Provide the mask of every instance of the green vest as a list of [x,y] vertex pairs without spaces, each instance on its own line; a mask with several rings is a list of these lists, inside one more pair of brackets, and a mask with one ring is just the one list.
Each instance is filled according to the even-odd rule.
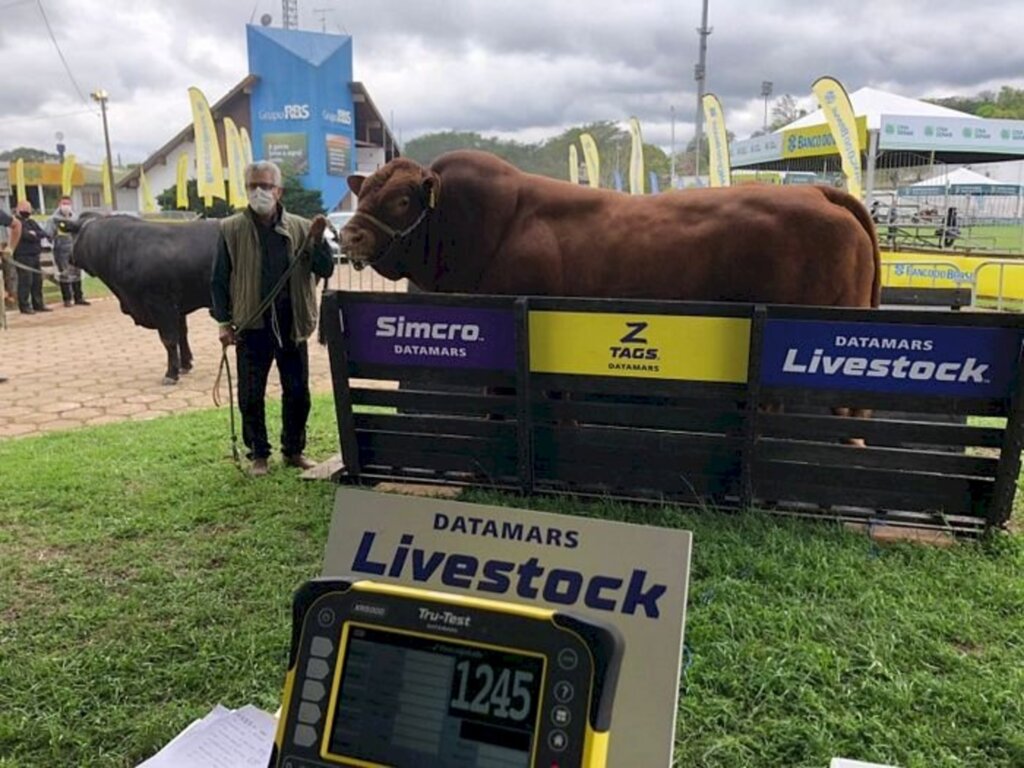
[[[222,220],[221,227],[231,264],[230,291],[233,322],[242,323],[258,309],[261,299],[261,268],[262,252],[253,212],[248,208]],[[292,338],[296,343],[306,340],[315,330],[318,312],[315,297],[315,278],[311,272],[312,244],[306,246],[305,256],[295,268],[285,289],[289,290],[293,317]],[[282,209],[281,219],[274,229],[289,241],[288,254],[290,263],[296,258],[296,250],[305,240],[311,224],[308,219],[287,213]],[[262,316],[257,316],[242,330],[260,328],[264,325]]]

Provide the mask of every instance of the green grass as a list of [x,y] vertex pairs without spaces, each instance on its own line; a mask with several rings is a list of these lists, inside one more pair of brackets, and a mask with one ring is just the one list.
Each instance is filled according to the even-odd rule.
[[[99,278],[87,275],[83,275],[82,285],[83,289],[83,294],[86,299],[92,299],[106,297],[112,295],[111,291]],[[61,301],[61,295],[59,286],[48,280],[44,280],[43,284],[44,290],[44,301],[48,303]]]
[[[252,482],[230,463],[225,411],[208,411],[0,443],[0,766],[133,766],[218,702],[276,710],[289,642],[291,593],[303,580],[318,574],[331,513],[333,487],[305,481],[274,463],[270,477]],[[833,525],[745,515],[536,498],[528,506],[559,512],[691,529],[695,535],[677,741],[678,766],[824,768],[835,754],[919,768],[1024,766],[1024,537],[1001,536],[944,550],[904,545],[883,548]],[[331,400],[317,397],[310,426],[311,454],[323,457],[336,449]],[[470,499],[501,504],[520,503],[515,497],[476,492]]]
[[962,229],[963,242],[957,242],[958,246],[968,245],[993,251],[1017,253],[1024,251],[1024,225],[1016,224],[994,224],[967,227]]

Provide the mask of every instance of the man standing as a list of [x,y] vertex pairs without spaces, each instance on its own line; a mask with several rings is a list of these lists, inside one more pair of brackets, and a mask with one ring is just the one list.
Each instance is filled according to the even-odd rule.
[[5,308],[14,306],[13,302],[16,301],[16,270],[12,262],[13,254],[20,239],[21,231],[21,224],[19,219],[0,209],[0,228],[7,233],[5,238],[0,238],[0,267],[2,267],[2,274]]
[[16,210],[22,228],[20,240],[14,252],[14,261],[23,267],[18,276],[17,285],[19,310],[24,314],[52,311],[44,304],[42,288],[42,277],[40,259],[42,248],[42,241],[46,236],[46,232],[35,220],[31,219],[32,207],[29,201],[23,200],[18,202]]
[[62,196],[58,208],[47,224],[46,229],[47,235],[53,244],[53,256],[64,306],[69,308],[73,305],[89,305],[82,292],[82,281],[80,269],[70,262],[72,247],[71,225],[76,221],[77,217],[72,208],[72,199],[68,196]]
[[[21,230],[21,224],[19,220],[11,217],[6,211],[0,210],[0,227],[6,228],[8,232],[8,239],[6,245],[12,252],[17,246],[20,238]],[[0,383],[6,382],[8,378],[0,373]]]
[[[286,212],[280,202],[282,192],[280,168],[271,161],[263,161],[247,165],[244,175],[249,205],[245,210],[221,221],[221,236],[211,278],[212,304],[211,313],[220,325],[220,341],[225,346],[236,344],[239,406],[242,414],[244,442],[251,460],[251,476],[267,475],[270,450],[265,421],[265,391],[271,363],[276,361],[282,388],[282,419],[281,448],[285,465],[308,469],[315,464],[304,456],[310,402],[307,340],[317,325],[317,306],[315,296],[316,277],[330,277],[334,264],[323,234],[327,221],[321,214],[312,221]],[[290,269],[290,275],[275,295],[271,295]]]

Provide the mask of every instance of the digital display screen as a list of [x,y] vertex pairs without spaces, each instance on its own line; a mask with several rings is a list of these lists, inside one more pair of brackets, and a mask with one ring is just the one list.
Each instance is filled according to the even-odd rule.
[[456,642],[350,624],[329,742],[329,752],[334,756],[390,765],[440,766],[440,757],[449,768],[527,768],[530,764],[537,725],[544,657],[485,648]]

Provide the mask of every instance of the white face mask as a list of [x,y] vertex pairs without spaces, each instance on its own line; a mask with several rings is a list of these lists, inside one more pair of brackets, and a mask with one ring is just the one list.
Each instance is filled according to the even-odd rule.
[[248,201],[249,205],[257,214],[265,216],[273,212],[276,205],[276,198],[272,191],[257,188],[252,190],[248,191]]

